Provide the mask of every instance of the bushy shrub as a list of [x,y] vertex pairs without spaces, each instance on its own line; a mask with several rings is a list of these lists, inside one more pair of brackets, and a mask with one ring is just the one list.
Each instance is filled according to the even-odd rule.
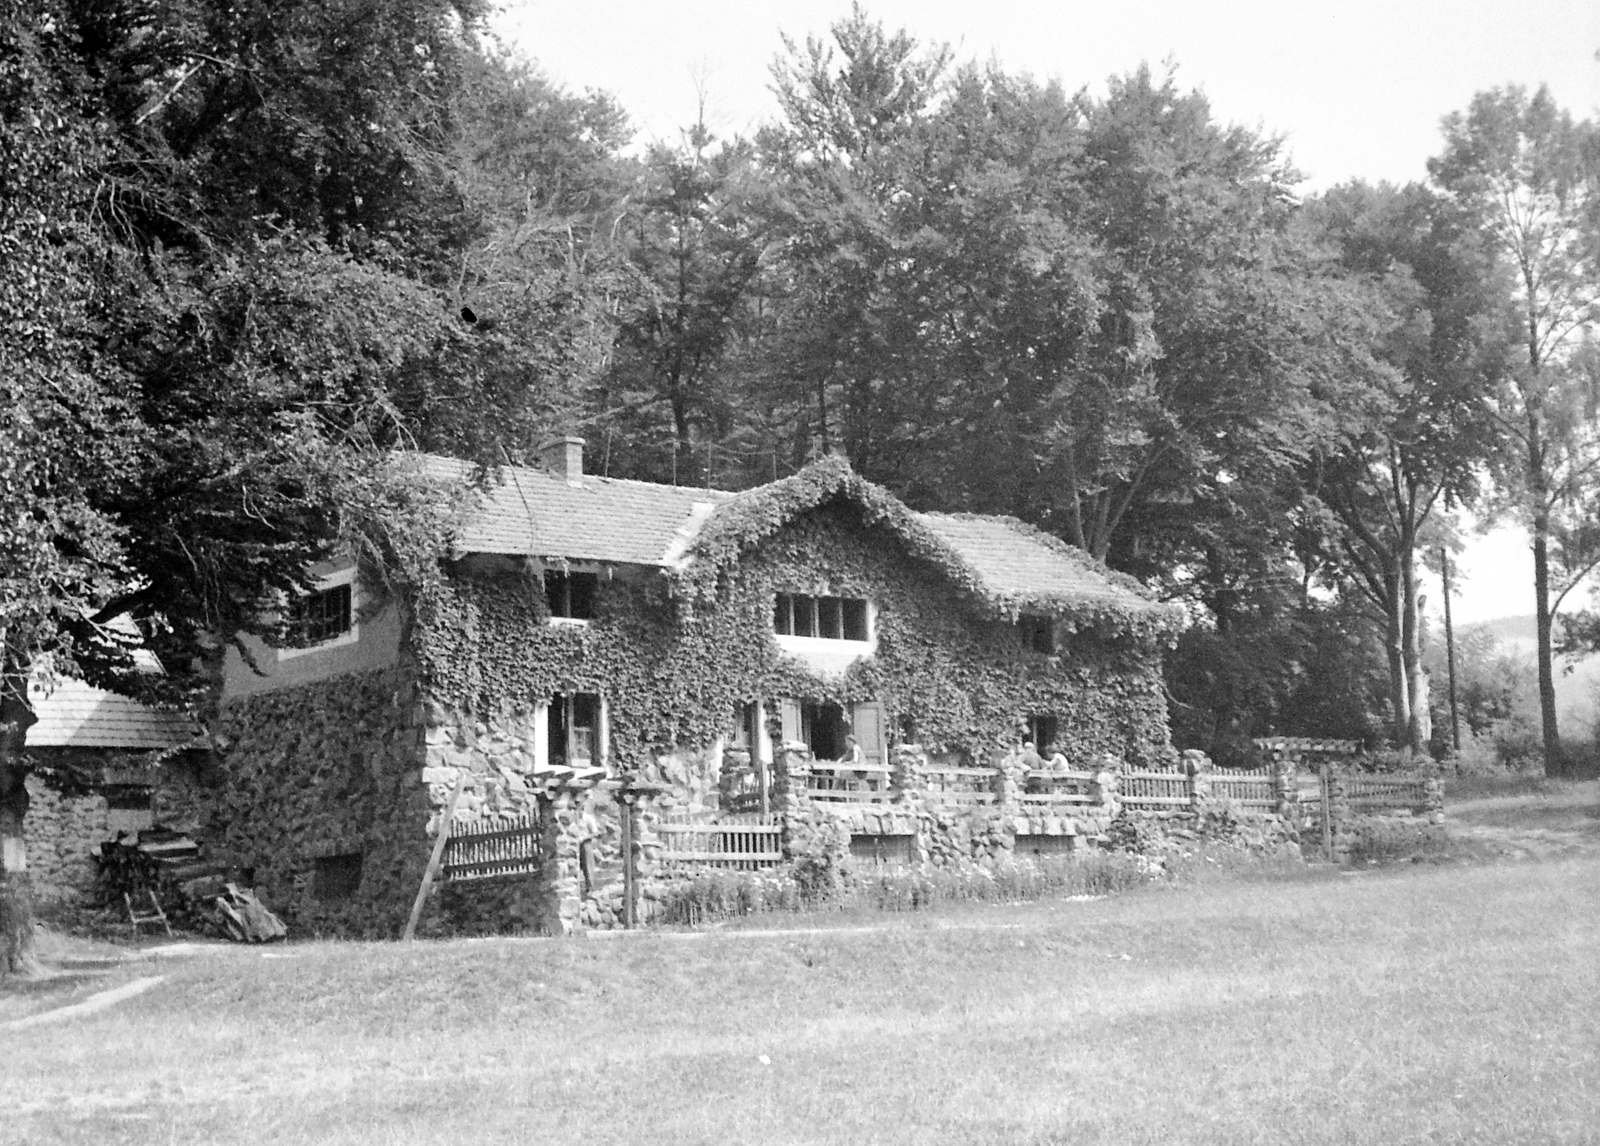
[[803,892],[793,873],[781,870],[771,872],[707,871],[675,884],[662,897],[664,922],[691,925],[776,911],[796,911],[813,902]]
[[1448,842],[1443,826],[1419,819],[1373,816],[1354,819],[1348,829],[1350,863],[1385,863],[1445,853]]

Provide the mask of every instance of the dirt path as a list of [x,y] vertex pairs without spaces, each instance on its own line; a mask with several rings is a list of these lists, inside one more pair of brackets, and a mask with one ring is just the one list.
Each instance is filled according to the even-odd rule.
[[1453,839],[1497,857],[1513,859],[1561,859],[1600,855],[1600,780],[1563,785],[1549,792],[1499,796],[1447,802],[1448,828]]

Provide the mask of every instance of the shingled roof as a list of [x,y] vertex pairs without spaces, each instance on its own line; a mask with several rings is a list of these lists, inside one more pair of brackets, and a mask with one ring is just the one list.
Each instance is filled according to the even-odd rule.
[[[915,513],[886,491],[858,476],[844,459],[830,456],[792,476],[739,493],[579,475],[572,478],[533,468],[505,466],[491,487],[479,491],[454,540],[454,551],[525,555],[546,559],[640,564],[660,567],[670,575],[676,594],[687,598],[713,594],[719,569],[802,512],[839,499],[856,503],[870,523],[883,525],[899,536],[911,556],[935,565],[958,586],[1005,615],[1037,610],[1081,624],[1158,636],[1175,631],[1182,623],[1181,609],[1156,602],[1137,581],[1097,563],[1085,553],[1012,517]],[[424,471],[433,478],[465,482],[474,472],[467,463],[426,456]]]
[[[479,491],[454,540],[454,551],[517,555],[591,562],[664,566],[718,504],[735,496],[731,492],[583,475],[573,479],[530,467],[503,466],[492,486]],[[472,465],[444,457],[425,456],[422,460],[425,475],[445,481],[467,481],[473,473]]]
[[100,689],[73,678],[58,678],[48,691],[40,681],[30,682],[29,701],[37,721],[26,732],[25,747],[113,748],[127,750],[162,750],[194,743],[199,731],[183,714],[150,708],[132,699]]

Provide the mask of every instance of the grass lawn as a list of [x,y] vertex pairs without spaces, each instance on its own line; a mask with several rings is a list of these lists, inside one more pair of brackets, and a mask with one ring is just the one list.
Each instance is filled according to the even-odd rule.
[[159,986],[92,1017],[0,1033],[0,1142],[319,1143],[581,1142],[588,1143],[1335,1143],[1600,1141],[1600,859],[1536,863],[1422,866],[1135,893],[1100,901],[952,907],[930,914],[879,917],[873,928],[812,931],[741,930],[578,939],[238,948],[130,967],[100,984],[165,973]]

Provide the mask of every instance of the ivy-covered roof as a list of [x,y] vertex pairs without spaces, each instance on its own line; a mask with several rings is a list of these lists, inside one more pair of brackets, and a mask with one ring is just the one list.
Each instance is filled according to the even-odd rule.
[[[574,480],[531,467],[503,466],[492,486],[478,491],[452,544],[457,553],[490,553],[606,563],[664,566],[713,507],[734,497],[730,492],[584,475]],[[467,481],[474,467],[458,460],[430,455],[421,458],[425,474],[445,481]]]
[[858,476],[842,457],[820,460],[788,478],[748,490],[717,505],[673,567],[672,574],[681,596],[710,596],[720,571],[798,514],[823,505],[843,501],[856,505],[868,523],[882,525],[897,535],[912,556],[936,567],[950,580],[1003,615],[1036,612],[1059,617],[1074,625],[1151,637],[1175,633],[1184,623],[1181,608],[1156,602],[1137,580],[1106,568],[1081,551],[1012,517],[915,513],[888,492]]
[[[711,598],[722,570],[801,513],[836,501],[854,504],[869,524],[885,526],[899,538],[911,557],[932,565],[963,590],[1005,616],[1034,611],[1062,618],[1074,625],[1157,637],[1177,630],[1182,624],[1181,609],[1154,601],[1136,580],[1111,570],[1062,541],[1011,517],[915,513],[887,491],[861,478],[842,457],[820,459],[790,477],[738,493],[587,476],[573,480],[531,467],[502,466],[496,483],[478,492],[453,543],[454,551],[524,555],[549,559],[640,564],[663,568],[679,598]],[[422,460],[430,477],[467,481],[473,467],[456,460],[429,456]]]

